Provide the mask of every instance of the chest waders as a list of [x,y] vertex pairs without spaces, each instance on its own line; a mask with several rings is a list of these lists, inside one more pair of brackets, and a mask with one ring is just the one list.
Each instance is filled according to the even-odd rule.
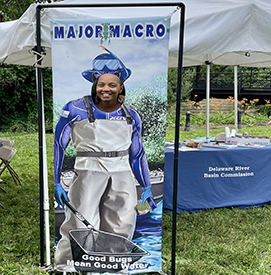
[[[136,214],[135,208],[137,201],[137,194],[134,179],[129,162],[129,148],[131,144],[132,128],[132,122],[133,118],[124,105],[121,106],[125,114],[126,120],[117,120],[95,119],[92,109],[92,105],[89,96],[84,98],[86,107],[88,111],[88,119],[81,120],[73,123],[72,127],[71,136],[73,145],[77,152],[75,164],[76,177],[70,188],[68,196],[72,205],[97,229],[111,233],[114,233],[125,237],[131,239],[135,230]],[[84,227],[81,221],[80,222],[70,210],[65,208],[65,220],[60,228],[60,232],[62,236],[57,246],[55,254],[55,262],[58,270],[69,272],[74,271],[73,265],[71,264],[73,259],[70,246],[69,233],[70,230]]]

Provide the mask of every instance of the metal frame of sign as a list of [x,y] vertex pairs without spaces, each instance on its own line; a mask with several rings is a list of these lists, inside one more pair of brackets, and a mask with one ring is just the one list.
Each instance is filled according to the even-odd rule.
[[[183,53],[184,33],[185,11],[185,5],[180,2],[170,2],[166,3],[144,3],[110,4],[41,4],[36,7],[36,37],[37,43],[36,50],[38,54],[42,55],[41,34],[41,10],[47,8],[81,8],[130,7],[152,7],[173,6],[177,6],[180,10],[180,23],[179,40],[178,63],[178,71],[177,88],[176,107],[175,136],[174,152],[173,189],[173,208],[172,231],[172,244],[171,267],[171,274],[174,275],[176,267],[176,230],[177,206],[178,172],[178,159],[179,139],[180,133],[179,133],[181,98],[181,85],[182,75]],[[43,112],[44,108],[43,101],[42,61],[43,60],[38,60],[36,69],[37,85],[38,110],[39,120],[39,166],[40,210],[40,264],[42,268],[44,265],[44,170],[45,166],[44,155],[44,146],[45,142],[44,137],[44,116]]]

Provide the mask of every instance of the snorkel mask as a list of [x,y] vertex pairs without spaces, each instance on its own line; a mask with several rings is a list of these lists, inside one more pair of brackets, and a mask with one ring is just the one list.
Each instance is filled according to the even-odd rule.
[[127,68],[126,67],[120,59],[114,54],[103,46],[99,46],[99,47],[108,52],[98,55],[93,61],[93,69],[90,69],[82,72],[83,77],[89,81],[93,83],[100,75],[107,73],[115,74],[116,75],[121,79],[122,83],[129,78],[131,74],[131,70]]

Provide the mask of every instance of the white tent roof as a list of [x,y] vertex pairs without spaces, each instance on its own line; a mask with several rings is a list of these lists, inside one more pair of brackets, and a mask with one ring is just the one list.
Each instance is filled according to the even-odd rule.
[[[270,0],[186,0],[181,2],[186,6],[185,17],[184,56],[184,66],[202,65],[207,61],[221,65],[234,65],[271,67],[271,9]],[[36,45],[36,4],[32,4],[19,20],[8,22],[0,23],[0,37],[3,38],[0,47],[0,62],[11,64],[33,65],[35,58],[29,51]],[[174,11],[174,7],[150,8],[119,8],[106,8],[91,10],[87,8],[47,8],[42,11],[41,20],[42,44],[46,49],[46,56],[43,62],[43,66],[51,66],[50,41],[50,20],[57,18],[115,18],[157,16],[166,16]],[[169,67],[177,66],[179,23],[179,13],[175,12],[172,16],[172,24],[170,38]],[[115,3],[145,3],[172,2],[181,3],[176,1],[146,0],[148,1],[112,0],[107,2],[100,0],[66,0],[57,4],[79,4],[92,3],[96,4]]]
[[[185,65],[200,65],[207,61],[221,65],[235,65],[259,67],[271,67],[271,6],[269,0],[219,0],[199,1],[200,5],[196,5],[190,6],[190,0],[187,0],[187,15],[185,33],[184,61]],[[193,0],[194,4],[198,1]]]

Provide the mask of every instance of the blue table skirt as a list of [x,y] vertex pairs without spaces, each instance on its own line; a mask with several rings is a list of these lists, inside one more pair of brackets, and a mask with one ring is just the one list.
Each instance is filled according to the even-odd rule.
[[[225,207],[239,207],[244,208],[260,206],[271,202],[271,146],[267,146],[262,148],[248,148],[238,147],[230,149],[223,149],[204,147],[199,151],[180,151],[178,163],[178,187],[177,212],[180,213],[185,211],[190,212],[195,212],[206,209]],[[173,207],[173,176],[174,150],[166,147],[165,153],[164,204],[164,211],[172,211]]]

